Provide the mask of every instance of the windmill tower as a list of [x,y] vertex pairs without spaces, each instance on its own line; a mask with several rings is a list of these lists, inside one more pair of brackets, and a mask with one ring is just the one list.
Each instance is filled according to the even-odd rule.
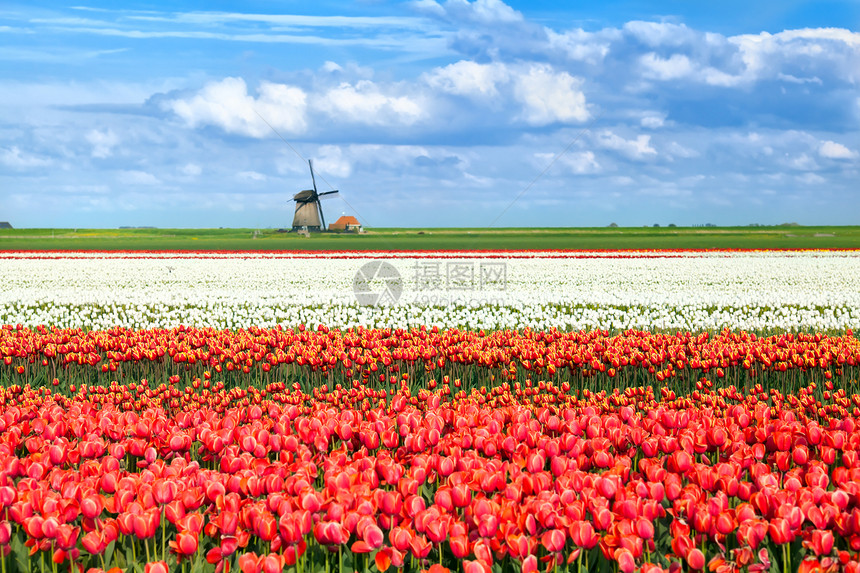
[[338,193],[337,190],[330,191],[322,193],[318,193],[313,170],[312,160],[308,160],[313,184],[313,189],[301,191],[294,195],[293,199],[296,203],[295,212],[292,227],[292,231],[298,231],[306,229],[310,232],[318,232],[326,230],[324,216],[320,201],[320,197]]

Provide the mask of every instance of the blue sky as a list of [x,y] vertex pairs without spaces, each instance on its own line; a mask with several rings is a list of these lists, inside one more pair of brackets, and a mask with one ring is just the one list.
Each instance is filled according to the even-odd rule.
[[860,224],[860,0],[822,1],[695,2],[438,0],[330,2],[152,2],[116,3],[4,3],[0,8],[0,215],[17,227],[288,227],[292,220],[291,196],[311,183],[305,160],[313,157],[321,191],[337,187],[342,193],[323,204],[328,219],[352,213],[368,226],[582,226],[674,224]]

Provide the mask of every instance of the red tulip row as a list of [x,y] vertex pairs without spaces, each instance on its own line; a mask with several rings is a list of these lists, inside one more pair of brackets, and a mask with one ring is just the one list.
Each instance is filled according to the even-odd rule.
[[77,388],[73,395],[56,394],[44,387],[14,386],[0,390],[3,408],[0,418],[0,559],[6,572],[35,566],[95,570],[121,569],[268,572],[289,568],[304,571],[456,569],[466,571],[602,570],[608,563],[622,571],[709,570],[717,572],[783,570],[860,571],[860,424],[852,417],[827,413],[843,399],[856,404],[860,396],[829,392],[812,418],[806,399],[821,392],[811,385],[795,395],[765,388],[701,390],[678,396],[642,387],[610,392],[561,393],[552,383],[517,387],[506,383],[490,389],[420,391],[413,394],[401,378],[392,393],[359,383],[307,393],[279,384],[247,389],[211,388],[199,393],[142,384]]
[[[218,377],[229,386],[262,386],[287,379],[301,382],[305,390],[324,384],[348,383],[357,378],[372,386],[407,377],[414,391],[421,387],[433,387],[445,375],[467,389],[540,377],[568,390],[620,388],[654,384],[685,393],[697,387],[761,384],[767,388],[796,389],[814,382],[835,384],[842,389],[860,376],[860,342],[850,330],[841,336],[797,333],[760,337],[750,333],[725,331],[716,335],[683,333],[669,334],[629,331],[611,337],[607,332],[512,331],[478,332],[430,328],[331,330],[321,326],[315,330],[274,328],[233,331],[179,327],[174,329],[138,331],[118,328],[103,332],[39,327],[35,330],[8,325],[0,329],[0,383],[42,385],[68,380],[75,384],[103,384],[113,379],[188,380]],[[847,404],[845,410],[860,417],[858,404]]]

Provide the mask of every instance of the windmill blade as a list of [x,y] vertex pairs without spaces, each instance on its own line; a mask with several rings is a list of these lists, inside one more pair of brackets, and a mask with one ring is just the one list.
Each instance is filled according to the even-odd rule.
[[318,193],[318,197],[322,197],[328,195],[336,194],[340,192],[338,190],[334,190],[332,191],[325,192],[321,193]]
[[312,178],[313,186],[315,194],[317,192],[317,188],[314,175],[313,168],[312,160],[310,158],[308,161]]
[[318,208],[321,221],[321,231],[326,231],[327,229],[325,222],[323,211],[322,207],[319,201],[316,202]]

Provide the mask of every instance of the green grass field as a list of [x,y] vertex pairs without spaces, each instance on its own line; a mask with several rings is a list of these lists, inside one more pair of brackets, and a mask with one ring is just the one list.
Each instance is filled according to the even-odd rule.
[[480,250],[609,249],[860,249],[860,226],[819,227],[775,226],[771,227],[725,227],[547,228],[439,229],[389,228],[372,229],[362,235],[326,233],[313,235],[309,238],[268,230],[238,229],[0,229],[0,250],[267,250],[278,251],[311,250],[438,250],[455,249]]

